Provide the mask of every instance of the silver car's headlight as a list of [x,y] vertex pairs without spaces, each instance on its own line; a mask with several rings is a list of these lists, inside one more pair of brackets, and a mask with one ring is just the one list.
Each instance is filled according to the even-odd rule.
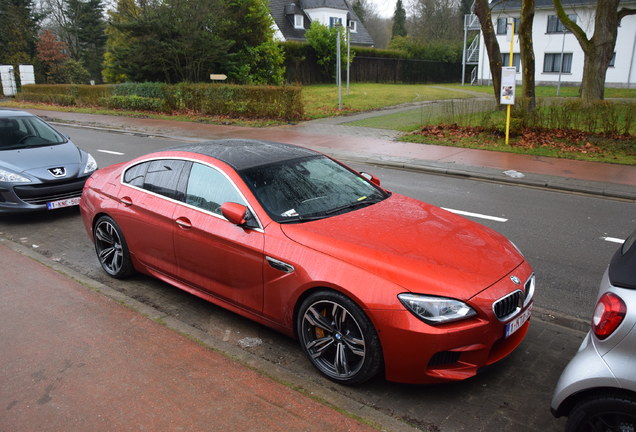
[[96,162],[93,156],[89,153],[87,158],[87,162],[84,171],[85,174],[88,173],[95,171],[98,167]]
[[0,170],[0,182],[17,183],[26,183],[31,182],[31,180],[19,174],[8,171],[1,169]]
[[398,294],[398,298],[405,307],[416,316],[429,324],[440,324],[465,319],[476,315],[476,311],[465,303],[455,299],[407,293]]

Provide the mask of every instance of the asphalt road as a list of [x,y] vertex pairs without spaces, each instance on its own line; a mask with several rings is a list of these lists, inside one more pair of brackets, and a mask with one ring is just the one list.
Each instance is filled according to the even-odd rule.
[[[321,378],[304,357],[296,342],[265,328],[158,281],[141,275],[122,281],[107,277],[100,268],[76,209],[63,209],[52,212],[22,216],[7,216],[0,218],[0,236],[22,244],[89,277],[109,286],[219,340],[239,348],[272,367],[285,369],[311,383],[332,389],[368,407],[401,419],[422,430],[439,431],[483,430],[548,431],[562,430],[564,421],[553,419],[549,412],[549,400],[559,374],[580,343],[583,332],[541,322],[534,322],[524,344],[505,361],[468,381],[436,386],[408,386],[388,383],[380,377],[364,386],[353,388],[337,386]],[[589,318],[595,298],[598,282],[611,255],[618,245],[607,241],[603,237],[625,238],[636,224],[635,204],[618,201],[389,169],[353,164],[354,168],[377,174],[387,188],[446,208],[478,214],[469,217],[495,229],[515,242],[534,266],[538,279],[536,305],[558,315],[564,314]],[[178,144],[173,140],[62,127],[61,129],[94,155],[101,166],[127,160],[150,151]]]

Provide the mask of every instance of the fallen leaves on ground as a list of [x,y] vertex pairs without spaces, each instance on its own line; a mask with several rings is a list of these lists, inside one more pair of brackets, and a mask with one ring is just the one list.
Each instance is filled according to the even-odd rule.
[[[576,153],[591,155],[604,153],[603,143],[609,140],[617,141],[624,140],[634,140],[634,136],[595,134],[576,130],[560,129],[547,129],[526,127],[510,133],[510,138],[509,142],[512,147],[532,149],[539,148],[550,148],[559,152]],[[454,124],[451,125],[432,125],[426,126],[413,134],[436,138],[440,140],[445,140],[455,144],[465,141],[474,141],[477,137],[483,147],[496,146],[502,145],[501,141],[505,136],[505,132],[495,129],[482,127],[462,126]]]

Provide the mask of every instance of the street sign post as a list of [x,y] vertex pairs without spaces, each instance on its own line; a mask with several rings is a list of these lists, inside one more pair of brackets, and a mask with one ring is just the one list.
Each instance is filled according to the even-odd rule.
[[509,138],[510,120],[511,106],[514,102],[516,79],[516,68],[513,63],[514,53],[513,49],[514,47],[514,19],[510,18],[508,25],[508,34],[510,37],[509,67],[502,67],[501,85],[500,94],[500,104],[507,104],[506,127],[505,144],[509,145]]

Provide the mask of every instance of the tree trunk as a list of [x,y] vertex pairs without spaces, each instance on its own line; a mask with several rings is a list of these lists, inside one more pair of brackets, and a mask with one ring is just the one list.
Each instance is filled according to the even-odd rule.
[[535,6],[535,0],[522,0],[519,34],[520,53],[522,68],[522,81],[523,85],[522,92],[523,96],[526,100],[527,104],[526,108],[528,112],[534,111],[536,107],[535,86],[535,61],[532,38],[532,34]]
[[582,100],[587,103],[596,100],[600,100],[604,99],[604,91],[607,68],[612,55],[613,49],[610,53],[609,57],[606,62],[598,57],[603,57],[603,54],[597,53],[597,50],[591,49],[586,53],[580,94]]
[[502,60],[500,48],[497,39],[492,22],[491,13],[488,2],[488,0],[475,0],[474,10],[479,19],[483,37],[488,56],[496,102],[498,105],[500,102],[501,80],[501,74]]
[[581,88],[581,99],[587,103],[604,98],[604,89],[607,69],[615,48],[618,26],[622,17],[636,14],[636,9],[623,8],[618,12],[619,0],[598,0],[595,15],[594,35],[589,39],[582,29],[568,17],[563,7],[562,0],[553,0],[557,14],[564,26],[575,35],[585,55],[584,66]]
[[593,100],[602,100],[604,97],[604,89],[607,69],[612,58],[617,36],[617,30],[619,23],[617,11],[619,0],[599,0],[597,6],[595,20],[595,29],[594,34],[590,40],[589,50],[585,53],[586,57],[582,81],[581,96],[584,102],[589,102]]

